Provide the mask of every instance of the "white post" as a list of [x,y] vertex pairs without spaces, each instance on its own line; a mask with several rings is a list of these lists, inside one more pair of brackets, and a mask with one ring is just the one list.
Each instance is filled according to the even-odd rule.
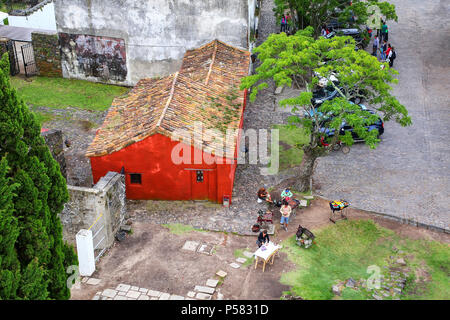
[[95,269],[95,257],[94,253],[92,231],[90,230],[86,230],[82,229],[77,233],[76,237],[77,251],[79,266],[79,272],[81,276],[90,276],[94,273]]

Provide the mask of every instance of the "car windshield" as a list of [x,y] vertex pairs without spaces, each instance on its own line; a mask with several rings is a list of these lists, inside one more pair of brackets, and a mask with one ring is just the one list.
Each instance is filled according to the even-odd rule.
[[313,97],[316,98],[321,99],[326,98],[330,96],[334,93],[335,90],[333,86],[330,85],[326,87],[321,87],[313,93]]

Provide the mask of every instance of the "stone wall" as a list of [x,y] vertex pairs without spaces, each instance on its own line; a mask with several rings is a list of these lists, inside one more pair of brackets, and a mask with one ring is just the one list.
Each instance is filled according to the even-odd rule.
[[38,32],[32,32],[32,42],[35,58],[35,60],[39,75],[43,76],[52,77],[62,77],[61,58],[61,53],[59,40],[57,34],[42,33]]
[[64,150],[64,140],[62,131],[53,129],[41,133],[45,140],[47,145],[49,148],[55,160],[59,163],[62,175],[67,179],[67,169]]
[[[106,238],[97,249],[102,249],[110,247],[113,244],[115,235],[119,230],[120,226],[124,219],[126,213],[125,176],[114,172],[110,172],[105,176],[92,188],[87,188],[68,186],[70,196],[70,200],[65,206],[60,216],[63,227],[63,236],[64,240],[75,245],[76,241],[76,234],[82,229],[92,229],[93,234],[100,233],[97,238]],[[94,238],[94,244],[97,239]]]
[[[199,1],[177,0],[113,0],[109,1],[99,0],[54,0],[57,32],[73,40],[62,46],[62,69],[64,77],[111,83],[132,86],[143,78],[168,75],[179,70],[185,51],[196,48],[216,39],[241,48],[249,49],[250,22],[250,17],[254,14],[255,0],[205,0]],[[123,79],[105,76],[117,74],[118,67],[125,71]],[[108,62],[113,56],[119,57],[120,65]],[[111,41],[108,45],[108,37]]]

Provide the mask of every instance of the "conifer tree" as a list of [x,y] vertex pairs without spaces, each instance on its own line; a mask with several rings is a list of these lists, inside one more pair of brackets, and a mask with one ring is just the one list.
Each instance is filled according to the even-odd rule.
[[9,76],[9,63],[7,54],[4,54],[0,62],[0,157],[5,157],[11,169],[10,174],[13,183],[17,184],[13,199],[14,209],[14,215],[18,221],[19,232],[15,245],[15,250],[20,266],[21,279],[17,291],[17,298],[24,299],[69,299],[70,291],[66,284],[68,276],[65,271],[69,265],[76,264],[76,259],[72,248],[62,241],[62,226],[58,216],[68,198],[68,193],[66,183],[60,171],[59,165],[53,158],[40,132],[40,127],[34,115],[18,96],[16,90],[11,87]]

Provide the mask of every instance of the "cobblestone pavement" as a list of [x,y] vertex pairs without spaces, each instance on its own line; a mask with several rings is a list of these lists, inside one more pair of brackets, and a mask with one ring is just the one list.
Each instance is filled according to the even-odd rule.
[[399,17],[398,24],[392,21],[389,25],[390,29],[389,42],[396,48],[397,56],[394,66],[399,72],[399,84],[394,87],[393,93],[409,110],[413,123],[411,127],[403,128],[395,123],[386,123],[382,142],[376,150],[369,150],[365,145],[355,145],[347,156],[340,152],[334,153],[326,157],[319,159],[314,178],[318,193],[330,198],[345,198],[351,202],[352,206],[362,209],[389,214],[442,228],[449,229],[448,202],[450,198],[450,120],[449,97],[450,52],[448,35],[450,31],[450,3],[446,1],[393,0]]

